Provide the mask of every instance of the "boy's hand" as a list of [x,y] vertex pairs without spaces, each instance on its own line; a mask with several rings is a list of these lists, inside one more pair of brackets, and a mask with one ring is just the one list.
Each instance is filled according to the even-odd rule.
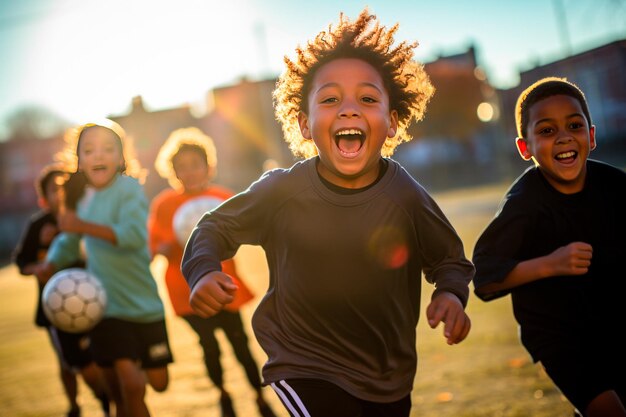
[[70,209],[62,210],[57,217],[57,221],[59,229],[64,232],[77,233],[82,233],[82,229],[81,227],[83,223],[81,219],[77,216],[75,211]]
[[426,312],[428,322],[431,328],[436,328],[440,322],[444,322],[444,336],[447,340],[447,344],[451,345],[459,343],[465,339],[469,332],[471,327],[471,322],[464,310],[461,302],[457,296],[451,293],[446,292],[442,292],[434,298],[428,306]]
[[207,318],[216,314],[223,309],[225,305],[231,303],[234,299],[234,293],[238,288],[233,282],[230,276],[220,271],[212,271],[201,278],[192,289],[190,297],[190,304],[194,311],[201,317]]
[[551,275],[582,275],[588,272],[592,257],[592,246],[587,243],[581,242],[573,242],[565,246],[559,248],[547,256],[551,262],[554,273]]

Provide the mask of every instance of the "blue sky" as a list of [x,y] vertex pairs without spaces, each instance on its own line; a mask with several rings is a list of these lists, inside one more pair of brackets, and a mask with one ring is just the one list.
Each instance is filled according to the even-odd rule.
[[4,132],[6,117],[22,106],[42,105],[71,122],[127,112],[132,96],[142,95],[146,106],[153,111],[188,103],[202,111],[206,93],[213,87],[232,83],[243,76],[254,78],[275,76],[282,71],[283,55],[292,56],[295,47],[336,21],[341,10],[353,18],[367,4],[385,25],[401,24],[396,39],[418,40],[417,59],[428,63],[438,56],[463,52],[473,43],[477,49],[478,60],[494,86],[505,88],[517,85],[519,71],[566,56],[568,44],[573,54],[618,39],[626,38],[626,0],[533,0],[517,1],[495,0],[399,0],[345,1],[317,0],[305,2],[289,0],[26,0],[14,1],[0,0],[0,138]]

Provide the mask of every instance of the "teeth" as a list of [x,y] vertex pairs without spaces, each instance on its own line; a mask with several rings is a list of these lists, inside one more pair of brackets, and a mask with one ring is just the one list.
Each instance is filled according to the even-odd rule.
[[575,153],[574,151],[570,151],[560,154],[556,155],[556,158],[559,159],[563,159],[572,157],[576,154]]
[[355,129],[345,129],[347,130],[342,130],[336,133],[337,136],[342,135],[361,135],[363,134],[362,131]]

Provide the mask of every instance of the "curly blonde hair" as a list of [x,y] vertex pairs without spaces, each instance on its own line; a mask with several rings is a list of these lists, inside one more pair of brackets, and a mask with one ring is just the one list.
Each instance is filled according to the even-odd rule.
[[329,25],[328,31],[319,32],[312,41],[308,41],[306,47],[296,47],[296,59],[292,60],[285,56],[286,69],[278,79],[273,95],[276,119],[281,123],[286,141],[294,156],[307,158],[317,155],[317,150],[313,142],[302,137],[298,121],[298,113],[308,113],[308,98],[312,81],[317,70],[326,63],[339,58],[357,58],[369,63],[379,72],[389,95],[390,108],[398,112],[398,128],[395,136],[386,140],[381,150],[382,156],[391,156],[398,145],[413,139],[406,131],[413,120],[418,121],[423,118],[427,104],[434,93],[434,88],[421,64],[413,60],[413,50],[418,46],[418,42],[408,43],[404,41],[394,47],[394,35],[399,27],[398,23],[388,29],[380,24],[376,17],[364,8],[355,21],[351,21],[341,12],[337,26]]
[[137,158],[132,139],[128,136],[123,128],[117,123],[109,119],[103,119],[99,120],[95,120],[67,129],[64,136],[65,144],[65,148],[60,152],[55,155],[55,159],[64,166],[65,170],[70,173],[78,171],[78,150],[82,133],[86,130],[93,127],[102,127],[111,130],[119,140],[122,150],[124,164],[121,168],[121,172],[129,176],[137,178],[142,184],[145,180],[148,171],[144,169]]
[[195,127],[179,128],[173,131],[160,149],[155,161],[155,166],[156,170],[161,177],[168,180],[171,187],[176,189],[182,187],[182,183],[178,180],[173,164],[173,160],[181,151],[190,150],[199,153],[205,160],[209,168],[210,180],[216,175],[217,159],[217,152],[213,140],[199,129]]

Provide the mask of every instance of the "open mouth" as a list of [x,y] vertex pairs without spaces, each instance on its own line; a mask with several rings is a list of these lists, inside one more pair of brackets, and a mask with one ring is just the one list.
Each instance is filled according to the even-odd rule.
[[361,149],[363,145],[365,138],[365,134],[361,130],[357,129],[345,129],[338,131],[335,135],[335,142],[337,147],[342,155],[347,156],[355,156]]
[[555,158],[557,161],[566,163],[568,162],[572,162],[577,158],[578,154],[576,151],[566,151],[568,152],[563,152],[556,155],[555,154]]

